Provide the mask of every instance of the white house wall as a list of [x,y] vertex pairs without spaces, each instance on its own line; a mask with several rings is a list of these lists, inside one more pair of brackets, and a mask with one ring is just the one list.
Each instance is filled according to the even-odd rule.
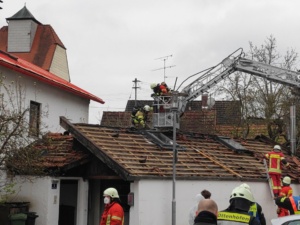
[[59,124],[59,117],[64,116],[68,119],[73,123],[88,123],[89,104],[90,100],[78,96],[71,93],[44,83],[29,77],[13,71],[6,69],[8,68],[0,67],[0,71],[3,71],[0,75],[5,77],[4,82],[7,84],[11,84],[17,80],[21,82],[26,89],[25,102],[26,107],[28,107],[31,100],[42,104],[41,105],[43,114],[48,114],[42,116],[42,124],[47,125],[40,127],[44,129],[44,131],[59,132],[63,130]]
[[17,178],[18,184],[15,188],[18,193],[13,200],[17,202],[30,202],[29,212],[36,212],[38,216],[36,219],[36,224],[43,225],[58,225],[59,199],[59,183],[57,189],[51,189],[51,178],[47,177],[39,178],[32,179],[32,181],[25,181],[23,178],[19,177]]
[[[130,209],[130,225],[163,225],[172,223],[172,180],[168,181],[150,180],[142,180],[131,183],[131,190],[134,194],[134,205]],[[181,180],[176,182],[176,198],[176,225],[184,225],[188,224],[188,219],[189,211],[195,204],[195,196],[205,189],[209,190],[212,194],[211,198],[215,200],[220,210],[226,209],[229,205],[229,199],[232,189],[244,182],[232,181],[193,181]],[[267,182],[246,182],[251,188],[256,201],[261,205],[267,221],[267,225],[270,225],[270,219],[277,217],[275,204],[271,197],[270,190]],[[300,185],[291,185],[294,191],[294,195],[299,195]]]
[[[35,224],[42,225],[58,225],[59,215],[60,189],[60,180],[59,178],[48,177],[30,178],[30,181],[23,178],[25,177],[17,176],[16,179],[18,183],[15,188],[18,193],[13,200],[17,202],[30,202],[29,212],[36,212],[38,216]],[[88,182],[80,178],[68,178],[69,179],[73,179],[78,181],[78,191],[76,219],[76,224],[81,225],[79,224],[87,225],[88,197]],[[52,184],[53,180],[54,182],[58,181],[56,189],[52,189]],[[60,178],[65,180],[66,178]]]

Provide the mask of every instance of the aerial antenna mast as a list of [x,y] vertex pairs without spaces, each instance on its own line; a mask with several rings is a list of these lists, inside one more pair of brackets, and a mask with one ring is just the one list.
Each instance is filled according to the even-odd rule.
[[175,67],[175,65],[167,66],[166,65],[166,60],[168,60],[168,58],[172,57],[172,55],[168,55],[166,56],[157,58],[154,60],[163,60],[164,64],[165,65],[161,68],[159,68],[151,71],[155,71],[163,69],[164,71],[164,83],[167,77],[166,76],[166,69],[169,68]]
[[141,81],[136,79],[138,78],[135,78],[132,82],[134,83],[134,87],[131,88],[135,89],[135,108],[137,105],[137,89],[141,87],[138,87],[138,83]]

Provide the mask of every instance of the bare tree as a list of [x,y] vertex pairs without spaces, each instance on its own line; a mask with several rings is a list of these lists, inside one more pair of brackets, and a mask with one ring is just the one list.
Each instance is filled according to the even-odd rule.
[[[231,75],[219,89],[219,92],[225,93],[231,100],[235,100],[239,102],[243,117],[241,121],[241,126],[244,127],[244,137],[246,137],[249,131],[249,126],[254,122],[254,118],[262,118],[266,126],[270,138],[276,140],[280,135],[284,135],[288,121],[287,120],[289,113],[289,106],[296,103],[295,97],[291,97],[292,89],[285,86],[268,80],[263,78],[239,72]],[[276,39],[272,35],[266,39],[265,43],[258,47],[254,45],[250,41],[250,49],[246,56],[246,57],[256,61],[295,71],[296,62],[297,64],[298,54],[292,49],[287,51],[283,58],[277,51]]]
[[[34,137],[30,135],[29,116],[30,109],[25,100],[26,92],[26,88],[22,83],[21,79],[19,78],[8,83],[5,76],[0,75],[0,200],[10,192],[14,192],[12,188],[13,180],[9,179],[8,164],[11,168],[19,166],[15,168],[22,168],[24,174],[40,174],[43,170],[42,168],[38,171],[35,166],[40,155],[38,151],[30,147],[30,144],[34,142],[38,137]],[[17,163],[16,159],[19,159],[19,165],[13,165]]]

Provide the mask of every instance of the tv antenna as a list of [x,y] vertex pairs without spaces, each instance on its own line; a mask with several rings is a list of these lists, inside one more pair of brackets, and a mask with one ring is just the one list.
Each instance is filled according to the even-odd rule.
[[166,69],[169,68],[175,67],[175,65],[167,66],[166,65],[166,60],[168,60],[168,58],[172,57],[172,55],[168,55],[166,56],[157,58],[154,60],[163,60],[164,64],[165,65],[161,68],[159,68],[151,71],[155,71],[163,69],[164,71],[164,83],[166,78],[167,78],[166,75]]

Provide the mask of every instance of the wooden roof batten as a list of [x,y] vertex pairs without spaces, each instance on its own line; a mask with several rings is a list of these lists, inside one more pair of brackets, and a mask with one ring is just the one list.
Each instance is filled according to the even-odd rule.
[[194,150],[203,156],[216,164],[220,166],[231,173],[232,174],[238,177],[242,178],[242,176],[236,172],[231,169],[227,167],[223,164],[216,160],[212,157],[202,151],[195,148],[193,148]]
[[72,133],[75,138],[85,147],[93,154],[120,176],[122,179],[127,180],[129,181],[134,179],[127,171],[127,170],[113,160],[107,155],[102,151],[100,151],[94,142],[90,140],[84,135],[78,131],[77,130],[74,125],[69,122],[64,116],[60,116],[60,125],[65,129],[71,133]]

